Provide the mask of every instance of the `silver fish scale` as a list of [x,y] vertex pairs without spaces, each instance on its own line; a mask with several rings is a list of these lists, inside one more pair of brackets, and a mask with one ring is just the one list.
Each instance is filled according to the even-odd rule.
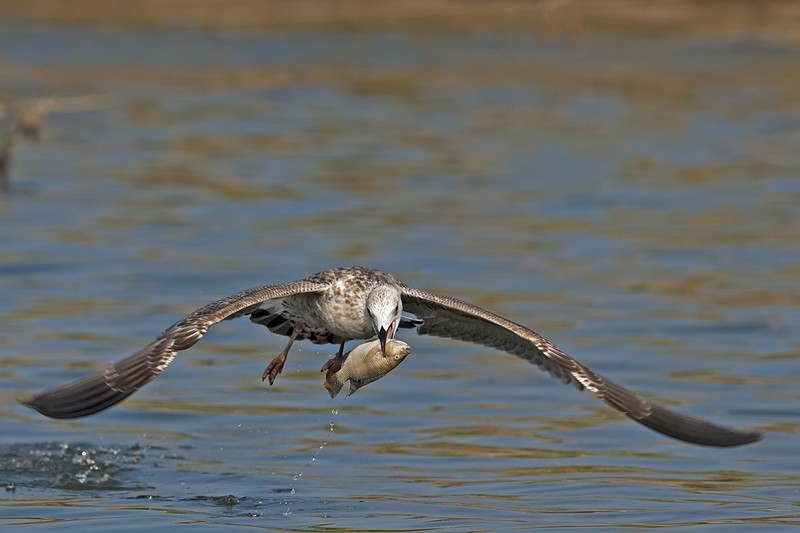
[[363,386],[382,378],[399,365],[411,351],[410,347],[404,342],[391,338],[386,344],[386,353],[382,352],[379,340],[374,340],[361,344],[346,354],[346,358],[339,371],[326,375],[325,386],[332,398],[336,396],[346,382],[350,381],[351,386],[348,397]]

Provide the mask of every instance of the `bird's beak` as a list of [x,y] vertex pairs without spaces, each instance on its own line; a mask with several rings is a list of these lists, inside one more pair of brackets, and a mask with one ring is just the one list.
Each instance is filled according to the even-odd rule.
[[388,331],[384,328],[382,327],[378,330],[377,335],[381,345],[381,349],[384,354],[385,352],[385,347],[388,335]]
[[377,335],[381,345],[382,352],[385,354],[385,350],[386,342],[390,339],[392,339],[396,331],[397,325],[397,321],[393,322],[395,323],[390,324],[388,330],[382,327],[377,331]]

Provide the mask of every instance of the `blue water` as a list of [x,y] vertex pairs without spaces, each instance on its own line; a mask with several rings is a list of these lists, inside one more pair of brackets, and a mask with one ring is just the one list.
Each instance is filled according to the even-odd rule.
[[[56,109],[45,118],[38,141],[19,137],[12,147],[8,192],[0,198],[0,411],[0,524],[87,531],[236,527],[281,531],[523,531],[571,528],[613,531],[662,527],[700,531],[737,526],[744,532],[800,523],[798,441],[800,277],[800,117],[795,106],[797,47],[759,42],[616,38],[548,42],[527,34],[293,33],[238,36],[199,32],[6,25],[0,26],[0,97],[8,102],[50,97],[87,97],[86,109]],[[221,323],[156,380],[117,408],[79,421],[49,421],[15,401],[134,352],[175,321],[207,302],[255,285],[297,279],[329,266],[361,264],[390,271],[410,285],[466,299],[530,326],[594,369],[675,409],[720,423],[766,430],[767,440],[749,447],[720,450],[686,445],[655,434],[509,355],[451,341],[405,335],[415,352],[393,373],[346,399],[329,400],[318,369],[336,348],[298,343],[274,387],[260,382],[261,371],[286,342],[245,320]]]

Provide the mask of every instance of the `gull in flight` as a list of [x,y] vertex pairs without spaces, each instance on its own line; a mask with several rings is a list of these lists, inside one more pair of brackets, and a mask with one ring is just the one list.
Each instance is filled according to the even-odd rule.
[[669,410],[604,377],[571,357],[536,332],[475,305],[453,298],[409,287],[387,273],[363,267],[331,268],[300,280],[279,284],[258,286],[208,304],[171,326],[143,349],[90,375],[43,392],[22,403],[51,418],[76,418],[94,414],[117,404],[159,375],[181,351],[188,349],[201,339],[210,327],[224,320],[248,315],[252,322],[266,326],[270,331],[290,337],[287,346],[269,365],[261,377],[271,383],[282,370],[293,342],[307,339],[318,344],[339,344],[339,352],[321,368],[330,374],[339,370],[344,359],[343,351],[346,341],[377,337],[383,349],[399,328],[417,328],[417,334],[451,338],[487,346],[513,354],[534,364],[565,384],[573,383],[580,390],[585,389],[613,408],[646,427],[676,439],[700,445],[725,447],[743,445],[761,440],[764,436],[756,431],[729,428]]

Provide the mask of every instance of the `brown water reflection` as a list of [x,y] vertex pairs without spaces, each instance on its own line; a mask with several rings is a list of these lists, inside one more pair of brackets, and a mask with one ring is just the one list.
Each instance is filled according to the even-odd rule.
[[699,34],[725,38],[735,35],[758,35],[765,32],[772,38],[797,39],[798,8],[794,2],[778,0],[755,3],[743,1],[700,3],[684,0],[673,0],[655,5],[647,2],[624,0],[607,0],[585,4],[580,2],[496,3],[465,2],[456,0],[429,2],[418,0],[398,4],[384,1],[327,2],[323,0],[295,2],[241,0],[196,2],[180,0],[166,4],[152,3],[143,8],[91,0],[78,0],[68,7],[55,1],[5,1],[4,8],[15,16],[58,24],[94,24],[115,27],[196,27],[243,32],[270,30],[313,30],[381,28],[388,29],[443,31],[464,30],[472,32],[503,29],[533,30],[551,37],[559,36],[596,38],[603,35],[690,36]]

